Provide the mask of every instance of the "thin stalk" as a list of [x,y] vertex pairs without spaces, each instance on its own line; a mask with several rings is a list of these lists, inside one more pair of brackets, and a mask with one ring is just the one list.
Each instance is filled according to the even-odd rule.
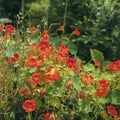
[[[67,11],[68,5],[68,0],[66,0],[65,10],[64,15],[63,25],[65,28],[66,22]],[[65,30],[63,30],[61,38],[62,39],[65,32]]]
[[21,11],[22,11],[22,15],[24,15],[24,0],[22,0],[22,4],[21,2],[22,6]]
[[25,120],[31,120],[31,113],[28,113],[27,119]]

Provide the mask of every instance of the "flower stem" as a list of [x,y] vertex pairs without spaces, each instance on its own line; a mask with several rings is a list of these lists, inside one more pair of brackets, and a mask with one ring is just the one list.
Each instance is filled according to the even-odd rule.
[[26,120],[32,120],[31,117],[31,113],[28,113]]

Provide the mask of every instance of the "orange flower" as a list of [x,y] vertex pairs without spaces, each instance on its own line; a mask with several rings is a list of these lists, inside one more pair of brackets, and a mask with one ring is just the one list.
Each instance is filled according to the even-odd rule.
[[83,99],[88,97],[88,96],[83,89],[81,92],[81,98],[83,98]]
[[42,36],[41,40],[49,40],[49,31],[48,30],[44,30],[42,31],[43,37]]
[[38,66],[38,62],[36,58],[30,57],[27,62],[28,66],[31,66],[29,67],[33,68]]
[[22,106],[22,108],[26,111],[24,112],[29,112],[27,113],[34,111],[35,110],[36,102],[35,100],[28,100],[24,101],[24,102]]
[[41,78],[40,74],[36,73],[34,73],[31,78],[30,80],[31,84],[35,85],[40,84],[40,78]]
[[44,79],[46,82],[46,83],[50,83],[50,82],[59,80],[60,78],[60,73],[56,70],[54,66],[49,66],[47,69],[47,73],[45,74]]
[[73,84],[70,80],[68,83],[67,81],[66,87],[67,89],[71,89],[73,86]]
[[80,71],[83,71],[84,69],[85,68],[81,65],[79,68]]
[[94,60],[95,66],[96,66],[100,67],[101,65],[100,61],[96,59]]
[[108,94],[108,90],[102,89],[103,88],[98,88],[95,92],[95,96],[100,97],[98,98],[103,98],[104,97]]
[[7,32],[4,36],[4,40],[8,40],[6,39],[10,38],[10,36]]
[[103,79],[101,80],[98,81],[98,82],[101,88],[107,90],[108,88],[107,80]]
[[56,29],[59,31],[63,31],[64,30],[64,26],[62,25],[58,27],[60,28]]
[[73,34],[77,35],[75,36],[80,36],[81,33],[80,32],[77,27],[73,32]]
[[44,36],[48,36],[49,34],[48,30],[43,30],[42,33]]
[[82,82],[86,84],[92,84],[96,81],[94,81],[94,77],[93,76],[88,74],[84,74],[81,78],[82,78]]
[[111,62],[107,65],[109,66],[107,66],[111,73],[118,71],[120,71],[120,60],[118,60],[114,62]]
[[41,51],[44,51],[50,47],[50,43],[46,40],[42,39],[39,44],[38,47],[38,49],[39,47]]
[[20,90],[20,95],[24,96],[25,95],[29,95],[30,93],[30,91],[28,87],[26,86],[24,87]]
[[120,116],[114,116],[114,120],[120,120]]
[[30,34],[35,35],[33,34],[37,34],[38,29],[34,26],[30,28]]

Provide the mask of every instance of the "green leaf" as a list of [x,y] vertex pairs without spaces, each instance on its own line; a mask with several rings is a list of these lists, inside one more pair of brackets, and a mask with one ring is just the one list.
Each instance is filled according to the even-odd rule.
[[111,104],[115,104],[116,105],[120,104],[120,90],[114,90],[110,92],[107,97],[111,103]]
[[6,56],[9,57],[13,57],[14,56],[13,47],[14,46],[7,46],[6,51]]
[[104,104],[108,102],[108,99],[104,98],[100,98],[102,99],[98,99],[99,103]]
[[36,98],[36,108],[39,109],[40,109],[42,105],[42,101],[38,98],[37,100]]
[[79,78],[75,77],[74,77],[72,81],[73,82],[73,86],[76,90],[80,90],[81,88],[81,83]]
[[90,101],[88,99],[84,99],[82,102],[82,111],[86,113],[88,113],[92,111]]
[[59,108],[60,104],[59,98],[55,96],[50,96],[47,98],[48,104],[49,104],[54,107]]
[[76,55],[77,53],[77,46],[71,42],[70,41],[67,45],[68,48],[71,54]]
[[93,61],[97,59],[98,60],[102,63],[104,62],[104,57],[103,53],[98,50],[94,49],[90,49],[90,51],[91,57]]
[[32,73],[36,72],[37,68],[35,67],[36,68],[31,68],[29,72]]

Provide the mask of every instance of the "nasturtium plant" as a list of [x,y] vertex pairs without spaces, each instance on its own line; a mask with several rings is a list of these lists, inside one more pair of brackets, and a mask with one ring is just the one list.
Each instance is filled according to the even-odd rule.
[[[1,36],[3,40],[0,46],[4,51],[0,57],[0,66],[2,66],[0,69],[0,91],[1,95],[0,100],[0,112],[1,118],[6,119],[8,118],[16,120],[24,119],[35,120],[62,120],[60,119],[71,120],[79,119],[83,120],[87,119],[92,120],[94,119],[109,120],[107,119],[116,120],[120,117],[120,99],[119,95],[120,91],[120,60],[110,62],[105,66],[103,68],[104,56],[100,51],[91,49],[91,58],[90,62],[86,63],[76,56],[75,47],[67,43],[62,42],[56,49],[55,44],[51,44],[50,39],[50,34],[48,30],[44,30],[39,33],[40,29],[32,26],[26,34],[26,40],[22,40],[24,34],[20,34],[22,35],[18,37],[18,33],[13,26],[7,24],[7,27],[3,25],[3,30]],[[78,37],[80,34],[80,30],[76,29],[71,33]],[[12,36],[14,32],[14,38]]]

